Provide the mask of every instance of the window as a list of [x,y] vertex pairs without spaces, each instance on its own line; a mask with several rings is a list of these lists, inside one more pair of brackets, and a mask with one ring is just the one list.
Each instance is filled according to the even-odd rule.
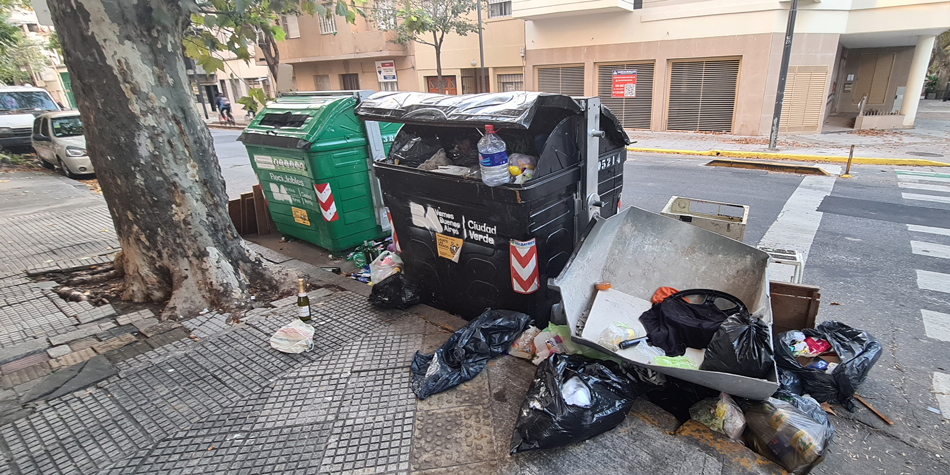
[[37,24],[33,23],[26,24],[26,25],[29,32],[35,33],[39,32],[39,29]]
[[380,82],[380,91],[398,91],[397,81],[387,81],[385,82]]
[[507,17],[512,15],[512,2],[509,0],[488,0],[489,6],[488,18]]
[[381,30],[392,30],[396,28],[396,24],[395,9],[393,4],[393,0],[377,0],[375,3],[376,7],[374,13],[374,20],[377,24],[377,28]]
[[74,117],[53,118],[52,123],[53,135],[56,137],[64,137],[83,136],[83,126],[79,116],[72,116]]
[[330,14],[329,17],[319,16],[319,22],[321,34],[334,34],[337,32],[336,23],[336,17],[332,14]]
[[329,75],[313,75],[314,85],[314,91],[326,91],[331,90]]
[[344,90],[359,90],[360,86],[359,75],[355,73],[350,74],[341,74],[340,77],[342,88]]
[[40,134],[45,136],[48,137],[50,136],[49,127],[49,119],[43,119],[42,122],[41,127]]
[[286,34],[286,38],[291,39],[298,38],[300,37],[300,33],[297,16],[291,15],[281,15],[280,20],[280,25],[284,30]]
[[34,122],[32,132],[34,134],[40,134],[41,123],[43,119],[37,118]]
[[49,94],[45,92],[33,91],[12,91],[0,93],[0,111],[8,110],[12,111],[16,110],[51,111],[59,110]]
[[523,74],[499,74],[497,79],[499,91],[503,92],[520,91],[524,90],[523,81]]

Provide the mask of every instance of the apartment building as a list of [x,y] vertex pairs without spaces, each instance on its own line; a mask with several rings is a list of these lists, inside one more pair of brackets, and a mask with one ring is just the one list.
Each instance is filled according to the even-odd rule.
[[[513,18],[525,19],[525,78],[527,89],[601,97],[629,129],[729,132],[741,135],[768,135],[774,107],[790,1],[719,0],[511,0]],[[827,122],[847,126],[862,106],[866,114],[888,115],[892,125],[912,126],[935,36],[950,27],[950,2],[943,0],[800,0],[797,17],[781,124],[782,132],[819,132]],[[635,85],[626,96],[612,92],[615,73]]]
[[[280,21],[286,33],[285,40],[278,43],[281,63],[293,65],[293,89],[298,90],[355,90],[359,89],[384,90],[419,90],[419,84],[411,51],[412,46],[404,46],[392,42],[393,34],[379,29],[369,14],[366,18],[358,16],[352,25],[339,16],[326,17],[303,15],[282,17]],[[256,63],[264,64],[261,57]]]

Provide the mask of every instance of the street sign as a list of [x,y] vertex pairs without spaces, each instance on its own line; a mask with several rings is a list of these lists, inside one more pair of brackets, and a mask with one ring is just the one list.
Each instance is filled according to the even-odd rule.
[[637,69],[631,70],[614,70],[612,77],[612,92],[611,97],[618,98],[636,98],[636,89]]
[[378,79],[379,82],[393,82],[397,81],[396,70],[395,65],[393,60],[387,60],[383,61],[377,61],[375,62]]

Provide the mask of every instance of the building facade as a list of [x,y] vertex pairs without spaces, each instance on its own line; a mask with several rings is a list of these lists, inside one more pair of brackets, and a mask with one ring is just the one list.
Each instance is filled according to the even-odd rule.
[[[600,97],[621,119],[629,129],[726,132],[741,135],[768,135],[771,125],[790,2],[743,0],[512,0],[512,16],[525,20],[525,81],[529,89]],[[799,4],[780,130],[784,132],[820,132],[827,120],[846,123],[863,109],[865,114],[892,115],[892,120],[904,126],[912,126],[935,36],[950,27],[950,1],[801,0]],[[633,94],[623,98],[612,92],[615,72],[636,83]]]

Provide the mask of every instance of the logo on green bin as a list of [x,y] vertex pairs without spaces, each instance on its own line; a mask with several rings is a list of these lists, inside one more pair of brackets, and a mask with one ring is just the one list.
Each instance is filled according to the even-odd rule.
[[273,170],[288,173],[305,176],[309,176],[305,161],[290,158],[266,156],[262,155],[254,155],[254,161],[259,169]]

